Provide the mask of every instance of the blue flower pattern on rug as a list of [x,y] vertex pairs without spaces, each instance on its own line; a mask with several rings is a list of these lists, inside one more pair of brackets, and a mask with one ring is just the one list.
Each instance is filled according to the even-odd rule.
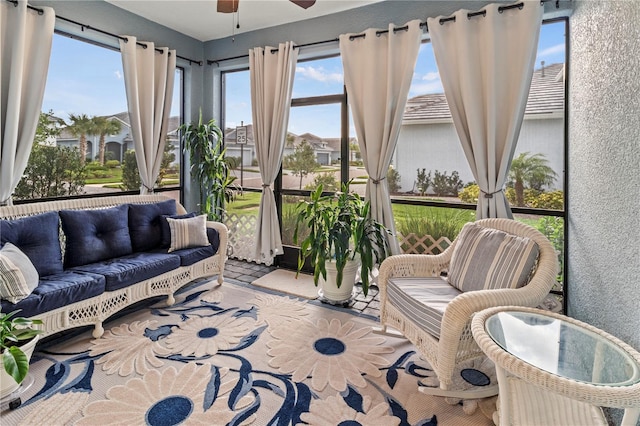
[[[273,425],[310,424],[351,426],[356,425],[438,425],[435,414],[410,422],[408,409],[392,393],[401,379],[416,382],[434,374],[429,368],[420,363],[415,351],[407,351],[386,359],[381,356],[394,350],[384,345],[385,339],[370,334],[371,329],[348,321],[305,318],[305,303],[296,299],[259,294],[247,307],[224,306],[223,302],[210,302],[206,300],[221,300],[223,296],[209,293],[225,289],[202,290],[203,284],[188,287],[183,299],[172,307],[148,309],[146,319],[112,327],[102,338],[91,341],[90,349],[77,353],[47,352],[34,354],[34,362],[50,362],[44,383],[23,406],[37,405],[25,420],[35,420],[46,411],[46,404],[85,405],[87,395],[94,391],[92,380],[98,367],[108,374],[129,378],[125,384],[118,384],[109,388],[104,399],[88,403],[76,425],[107,424],[146,424],[154,426],[166,426],[182,424],[266,424]],[[244,354],[261,340],[267,341],[268,352],[260,357],[262,364],[256,365],[256,357]],[[462,376],[470,381],[485,380],[482,373],[468,368]],[[261,410],[268,400],[278,403],[266,414]],[[373,390],[379,395],[374,402],[370,394]]]

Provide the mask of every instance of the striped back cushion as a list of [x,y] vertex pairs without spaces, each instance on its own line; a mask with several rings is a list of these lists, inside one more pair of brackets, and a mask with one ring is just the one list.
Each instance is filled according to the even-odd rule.
[[190,218],[176,219],[168,217],[166,219],[169,225],[171,237],[171,243],[168,252],[186,248],[206,246],[210,244],[207,236],[206,225],[206,215],[202,215]]
[[39,283],[39,276],[37,271],[28,257],[19,249],[14,245],[10,243],[6,243],[0,250],[0,298],[7,300],[14,304],[29,296]]
[[527,284],[531,274],[536,265],[539,252],[537,244],[529,238],[512,235],[496,229],[482,227],[472,223],[466,223],[459,235],[452,256],[448,273],[448,282],[462,292],[487,289],[518,288]]

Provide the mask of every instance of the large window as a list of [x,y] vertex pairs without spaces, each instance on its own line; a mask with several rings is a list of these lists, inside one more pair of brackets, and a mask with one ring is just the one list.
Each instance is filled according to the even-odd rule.
[[[121,56],[119,50],[55,33],[54,37],[41,115],[35,141],[25,175],[14,193],[15,201],[76,196],[86,196],[127,191],[139,191],[140,184],[135,157],[124,84]],[[183,79],[183,70],[177,67],[164,161],[157,186],[161,188],[175,188],[179,198],[181,153],[177,129],[181,122]]]
[[[276,196],[281,207],[282,239],[285,246],[293,245],[294,210],[297,200],[321,183],[326,191],[335,191],[351,177],[359,177],[363,172],[351,171],[346,160],[350,155],[356,158],[356,153],[349,154],[349,136],[346,117],[347,111],[341,62],[338,55],[306,61],[300,61],[297,66],[294,82],[287,138],[284,150],[282,172],[276,184]],[[261,182],[256,155],[251,118],[249,70],[240,70],[223,74],[225,143],[226,153],[238,182],[245,190],[227,207],[227,224],[232,231],[231,246],[236,257],[251,259],[253,252],[253,231],[258,212],[260,197]],[[238,127],[244,127],[247,137],[238,139],[237,134]],[[358,146],[353,138],[351,148]],[[281,264],[287,264],[287,260],[281,260]]]
[[[395,217],[402,249],[406,252],[429,252],[431,247],[437,252],[455,237],[468,218],[463,209],[475,209],[479,192],[455,130],[442,86],[431,44],[425,41],[421,46],[400,133],[389,176]],[[505,191],[517,219],[538,228],[552,241],[558,250],[560,265],[564,263],[565,122],[565,19],[546,23],[542,26],[535,68],[524,118]],[[562,293],[563,276],[561,272],[555,291]]]
[[[448,246],[466,222],[473,220],[479,191],[456,133],[441,82],[431,44],[427,41],[422,44],[414,73],[397,146],[387,178],[390,186],[397,231],[403,251],[410,253],[438,253]],[[355,132],[344,103],[343,74],[340,56],[299,62],[296,72],[281,181],[275,187],[280,196],[283,243],[291,244],[295,203],[321,182],[328,191],[336,190],[340,182],[353,181],[352,188],[364,195],[367,177],[358,148]],[[517,220],[533,225],[549,237],[558,250],[560,264],[564,264],[565,134],[565,81],[566,19],[544,22],[541,31],[535,69],[523,123],[505,190]],[[235,171],[242,179],[244,188],[260,191],[260,182],[252,144],[249,80],[249,71],[225,73],[223,80],[226,89],[223,108],[225,114],[227,154],[238,157],[239,147],[235,142],[235,126],[249,125],[247,145],[242,146],[244,169]],[[233,215],[252,215],[256,221],[260,195],[245,191],[229,208]],[[240,236],[255,228],[249,227],[238,235],[252,249],[253,235]],[[561,296],[563,277],[561,272],[555,290]],[[239,229],[243,226],[237,221],[230,228]]]

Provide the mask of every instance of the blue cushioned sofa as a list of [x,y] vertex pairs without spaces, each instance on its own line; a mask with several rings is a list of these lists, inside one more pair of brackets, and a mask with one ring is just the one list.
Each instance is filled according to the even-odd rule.
[[104,333],[102,322],[116,312],[138,301],[160,295],[166,295],[168,304],[174,304],[173,292],[194,279],[216,275],[218,283],[222,285],[228,235],[226,225],[216,222],[206,221],[206,233],[209,245],[169,251],[171,236],[166,217],[179,218],[193,217],[176,200],[160,195],[136,195],[48,202],[0,207],[0,247],[9,242],[25,253],[38,272],[40,282],[30,295],[15,304],[3,299],[0,306],[3,313],[21,309],[20,316],[43,319],[45,336],[64,330],[85,325],[94,325],[93,335],[97,338]]

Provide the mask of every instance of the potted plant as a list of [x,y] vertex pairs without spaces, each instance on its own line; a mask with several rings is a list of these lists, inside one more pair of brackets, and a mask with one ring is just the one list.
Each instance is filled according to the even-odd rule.
[[322,277],[322,295],[331,302],[344,302],[350,299],[356,273],[359,267],[364,296],[368,294],[370,273],[376,264],[380,263],[390,252],[389,244],[387,239],[390,233],[384,226],[370,217],[370,203],[362,200],[358,194],[350,191],[348,183],[342,185],[342,190],[334,195],[322,195],[323,186],[319,185],[312,194],[309,201],[302,200],[298,205],[298,211],[294,233],[294,242],[298,244],[298,232],[302,226],[308,228],[309,234],[301,241],[298,263],[298,273],[307,259],[314,269],[314,282],[317,286]]
[[42,324],[42,321],[37,319],[30,319],[14,316],[20,311],[15,311],[5,314],[0,312],[0,354],[2,358],[2,362],[0,365],[0,398],[10,394],[17,389],[26,376],[29,370],[29,361],[34,349],[39,336],[42,331],[33,326]]
[[225,158],[225,150],[222,143],[223,139],[222,132],[213,119],[206,123],[202,122],[202,112],[200,111],[198,123],[182,124],[178,129],[181,133],[185,151],[189,151],[192,179],[200,183],[200,208],[202,213],[206,214],[209,220],[222,221],[224,212],[224,202],[230,202],[234,196],[233,183],[237,177],[229,175],[229,167]]

